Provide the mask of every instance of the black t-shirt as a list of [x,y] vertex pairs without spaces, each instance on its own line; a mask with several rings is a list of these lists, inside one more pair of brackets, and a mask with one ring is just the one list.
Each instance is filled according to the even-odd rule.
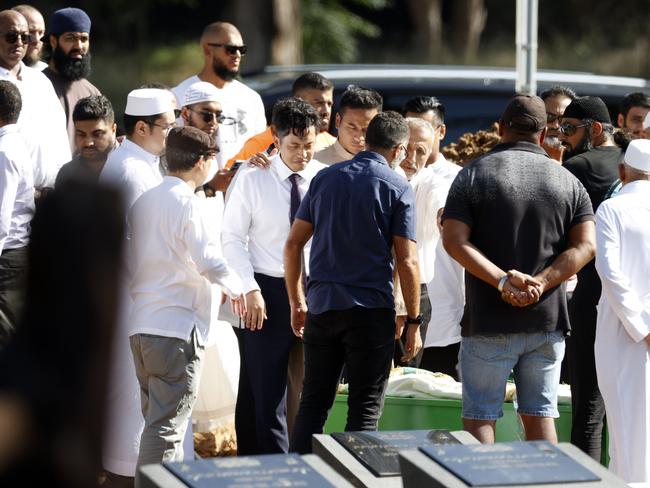
[[594,212],[602,202],[611,186],[618,177],[618,168],[623,159],[624,153],[618,146],[612,146],[608,147],[597,147],[571,158],[564,163],[564,167],[577,177],[587,191],[591,200]]
[[[532,143],[520,142],[498,145],[489,153],[462,169],[451,186],[442,218],[462,221],[471,228],[470,241],[489,259],[503,270],[515,269],[533,275],[547,267],[566,249],[569,229],[574,225],[594,218],[589,196],[582,185],[572,174],[547,156],[542,148]],[[462,335],[570,330],[564,284],[545,293],[537,304],[522,308],[514,307],[504,302],[495,288],[466,272],[466,305],[462,328]]]

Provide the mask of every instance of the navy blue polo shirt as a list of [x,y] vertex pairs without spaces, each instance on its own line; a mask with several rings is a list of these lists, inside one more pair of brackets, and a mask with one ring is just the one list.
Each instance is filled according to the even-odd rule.
[[339,163],[320,171],[313,179],[307,193],[302,201],[296,217],[312,224],[314,229],[309,266],[310,272],[307,294],[308,307],[311,313],[318,314],[331,310],[343,310],[358,306],[369,308],[394,308],[393,291],[393,265],[392,252],[393,236],[399,236],[416,241],[414,193],[408,181],[391,169],[382,155],[364,150],[351,160]]

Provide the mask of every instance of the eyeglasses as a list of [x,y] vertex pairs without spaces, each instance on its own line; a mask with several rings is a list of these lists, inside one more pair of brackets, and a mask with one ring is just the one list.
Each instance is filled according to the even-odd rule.
[[33,41],[33,36],[28,33],[19,33],[15,31],[11,31],[13,32],[1,33],[0,32],[0,36],[4,36],[4,40],[9,44],[13,44],[17,43],[19,37],[23,44],[28,44]]
[[590,123],[586,123],[578,125],[574,125],[567,123],[563,123],[565,124],[561,124],[559,129],[561,133],[567,136],[572,136],[576,133],[578,128],[581,128],[586,127],[590,125]]
[[189,110],[200,115],[205,123],[209,123],[215,120],[222,125],[231,125],[235,124],[235,119],[231,117],[224,116],[221,112],[201,111],[194,110],[188,107]]
[[176,123],[174,122],[170,124],[166,125],[161,125],[154,122],[147,122],[148,125],[153,126],[160,127],[165,135],[173,128],[176,127]]
[[247,51],[247,46],[245,45],[238,46],[229,44],[211,43],[206,43],[212,47],[223,47],[228,55],[235,55],[239,51],[243,57]]
[[547,111],[547,123],[553,123],[560,119],[563,116],[560,114],[548,113]]

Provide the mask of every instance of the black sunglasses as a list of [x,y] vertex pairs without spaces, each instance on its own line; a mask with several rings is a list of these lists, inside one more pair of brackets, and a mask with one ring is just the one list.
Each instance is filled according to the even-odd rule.
[[220,112],[200,111],[194,110],[188,107],[189,110],[200,115],[205,123],[209,123],[216,119],[217,122],[222,125],[233,125],[235,122],[233,118],[225,116]]
[[0,33],[0,36],[4,36],[5,41],[10,44],[14,44],[18,41],[19,37],[23,44],[28,44],[33,41],[33,36],[28,33],[20,33],[13,31],[12,32]]
[[567,123],[563,123],[565,124],[561,124],[559,129],[561,133],[565,135],[570,137],[574,135],[577,131],[578,128],[581,128],[586,127],[591,125],[590,123],[586,123],[578,125],[574,125]]
[[228,55],[235,55],[239,51],[243,57],[247,51],[247,46],[245,45],[238,46],[229,44],[208,43],[209,46],[214,47],[223,47]]

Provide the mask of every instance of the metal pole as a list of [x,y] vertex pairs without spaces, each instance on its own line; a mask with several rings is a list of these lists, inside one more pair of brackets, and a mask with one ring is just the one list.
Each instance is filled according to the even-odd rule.
[[538,0],[517,0],[516,9],[516,69],[517,73],[516,86],[516,91],[520,93],[536,94],[537,51],[538,47],[537,41],[538,31]]

